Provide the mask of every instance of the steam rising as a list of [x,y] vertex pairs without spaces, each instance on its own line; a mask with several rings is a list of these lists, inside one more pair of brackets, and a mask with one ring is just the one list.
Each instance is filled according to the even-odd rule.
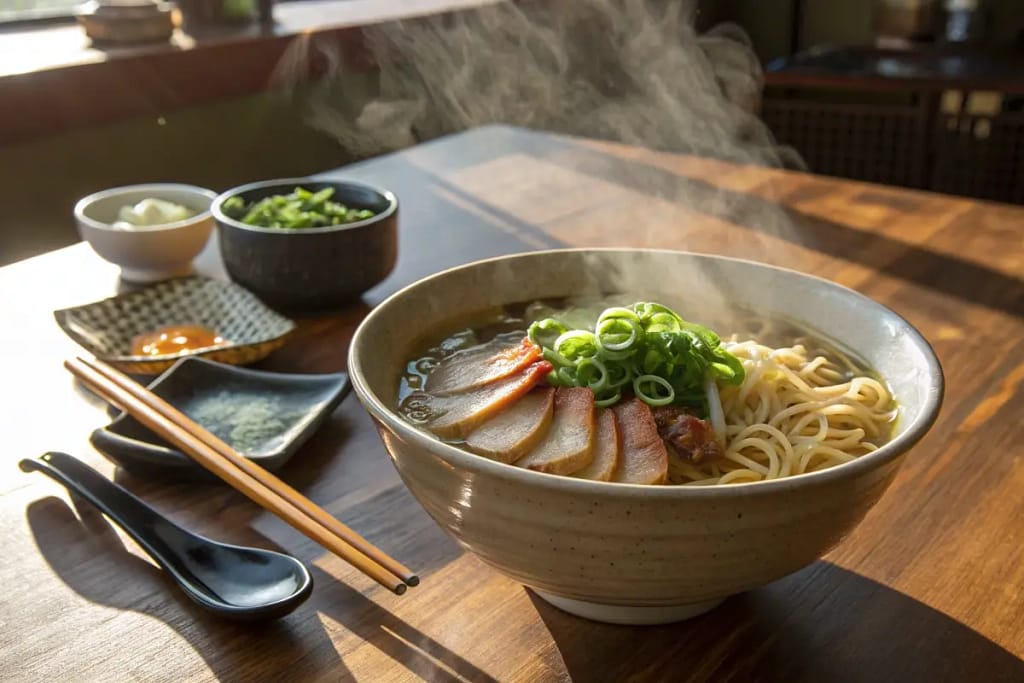
[[[700,36],[693,25],[693,0],[573,0],[564,2],[504,2],[451,15],[384,24],[366,29],[369,48],[381,69],[379,94],[369,100],[353,101],[350,93],[338,93],[339,82],[330,77],[344,72],[344,63],[334,54],[328,54],[331,72],[313,94],[310,122],[356,155],[376,154],[479,125],[502,123],[767,166],[803,167],[795,152],[778,146],[756,114],[763,76],[746,34],[736,25],[723,24]],[[304,57],[310,42],[297,41],[292,57]]]
[[[356,155],[375,155],[476,126],[501,123],[767,167],[804,168],[795,151],[778,145],[757,115],[763,80],[759,63],[743,30],[726,23],[700,35],[694,27],[694,0],[538,0],[505,2],[443,16],[382,24],[365,30],[369,48],[380,71],[378,92],[357,95],[338,52],[313,44],[312,39],[296,40],[278,75],[290,83],[299,65],[306,65],[309,51],[318,47],[328,61],[328,76],[312,85],[309,122]],[[660,248],[662,225],[689,224],[711,217],[709,233],[716,234],[716,220],[751,228],[740,241],[719,240],[717,250],[793,266],[778,250],[778,238],[810,245],[818,238],[795,224],[786,210],[771,201],[772,184],[758,188],[758,197],[720,187],[711,179],[682,177],[649,165],[577,156],[573,163],[594,163],[588,172],[654,198],[650,210],[662,212],[659,219],[631,227],[634,244]],[[585,292],[637,292],[637,300],[652,296],[647,269],[621,268],[598,252],[587,272],[601,274],[601,282]],[[711,264],[696,263],[712,286],[702,289],[706,311],[732,311],[734,303]],[[684,272],[659,273],[662,299],[688,316],[695,314],[694,302],[678,302],[666,293],[687,291]],[[516,260],[495,271],[496,283],[521,280]],[[720,329],[741,329],[738,319]]]

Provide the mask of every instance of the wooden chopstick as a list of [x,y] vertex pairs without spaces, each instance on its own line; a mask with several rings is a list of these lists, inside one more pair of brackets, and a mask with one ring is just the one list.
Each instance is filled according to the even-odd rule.
[[[408,584],[354,544],[374,549],[382,556],[387,556],[339,522],[345,536],[334,533],[308,514],[307,510],[319,509],[309,500],[262,468],[237,454],[225,443],[170,405],[121,373],[103,364],[78,358],[64,363],[70,371],[110,401],[119,406],[153,431],[188,454],[200,464],[258,504],[276,514],[295,528],[333,552],[381,584],[398,594],[403,594]],[[305,506],[298,504],[299,499],[305,502]]]
[[239,454],[226,443],[168,403],[108,364],[101,361],[80,358],[81,361],[138,398],[149,402],[167,417],[204,441],[221,455],[244,472],[292,503],[309,517],[386,569],[410,587],[418,585],[419,577],[407,567],[385,553],[283,481],[255,463]]
[[190,456],[207,469],[254,501],[279,516],[295,528],[334,553],[397,594],[402,594],[409,585],[416,585],[419,577],[272,474],[237,453],[228,445],[169,404],[105,363],[78,358],[64,362],[66,368],[109,401],[119,406],[149,428]]

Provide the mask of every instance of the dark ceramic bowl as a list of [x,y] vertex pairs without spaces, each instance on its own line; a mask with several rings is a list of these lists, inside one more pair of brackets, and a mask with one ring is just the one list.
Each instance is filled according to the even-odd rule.
[[[309,311],[335,308],[349,302],[383,280],[393,270],[397,257],[397,230],[398,200],[392,192],[356,182],[295,178],[258,182],[234,188],[223,193],[214,200],[211,210],[217,222],[220,249],[229,277],[273,307],[293,311]],[[239,196],[248,203],[273,195],[289,194],[298,186],[314,192],[331,186],[335,191],[332,199],[354,208],[371,210],[376,215],[365,220],[338,226],[289,230],[251,226],[229,217],[223,213],[223,204],[229,198]]]

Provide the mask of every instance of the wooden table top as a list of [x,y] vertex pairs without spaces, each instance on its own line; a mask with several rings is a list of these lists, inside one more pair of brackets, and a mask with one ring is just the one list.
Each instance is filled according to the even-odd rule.
[[[577,140],[493,126],[464,133],[337,172],[392,188],[402,200],[400,261],[397,270],[360,305],[331,316],[303,319],[296,339],[259,365],[281,371],[320,372],[344,369],[347,340],[370,304],[423,275],[480,257],[553,246],[648,246],[722,253],[794,267],[852,287],[894,308],[934,343],[947,375],[947,398],[939,422],[909,456],[894,485],[851,536],[826,558],[788,578],[728,600],[713,612],[677,625],[638,628],[601,625],[563,614],[462,551],[437,527],[401,485],[367,416],[351,396],[281,473],[285,479],[423,576],[423,584],[398,598],[227,487],[143,480],[116,469],[88,445],[89,432],[107,421],[104,405],[75,386],[59,362],[80,350],[53,324],[52,310],[112,295],[118,287],[116,270],[81,244],[0,269],[0,391],[4,432],[0,487],[0,679],[24,681],[383,681],[858,680],[871,681],[1024,681],[1024,248],[1024,209]],[[312,598],[284,620],[256,627],[217,621],[189,603],[134,545],[91,509],[75,509],[63,489],[41,475],[20,473],[17,460],[62,449],[97,467],[185,526],[221,540],[278,549],[306,561],[316,579]],[[220,273],[214,249],[200,258],[203,272]]]

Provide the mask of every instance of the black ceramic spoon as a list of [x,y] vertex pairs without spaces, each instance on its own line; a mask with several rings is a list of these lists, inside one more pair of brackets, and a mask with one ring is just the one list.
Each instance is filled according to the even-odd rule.
[[262,549],[223,544],[192,533],[171,522],[125,489],[107,479],[95,470],[67,454],[51,451],[36,459],[22,459],[18,465],[24,472],[38,471],[54,479],[95,506],[133,538],[181,587],[194,602],[221,616],[239,620],[272,619],[288,614],[309,597],[312,589],[312,577],[304,565],[293,557]]

